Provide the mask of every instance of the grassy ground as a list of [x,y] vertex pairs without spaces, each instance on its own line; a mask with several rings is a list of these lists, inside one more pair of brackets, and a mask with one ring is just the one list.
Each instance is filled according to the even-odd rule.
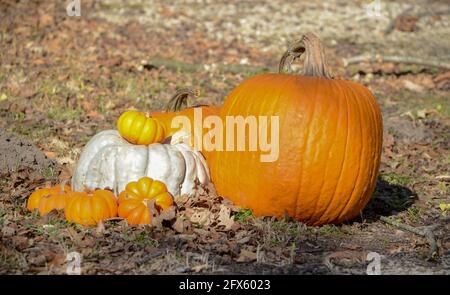
[[[43,152],[57,163],[23,168],[19,164],[15,172],[2,171],[0,182],[0,273],[66,273],[66,254],[75,250],[82,254],[82,273],[320,273],[365,273],[367,253],[373,251],[381,254],[381,273],[450,273],[450,239],[447,215],[438,205],[450,203],[449,185],[450,75],[445,70],[424,66],[386,63],[343,65],[342,58],[373,52],[402,56],[418,56],[427,60],[449,61],[450,19],[444,1],[383,3],[379,18],[368,17],[364,10],[365,1],[351,1],[344,5],[329,0],[327,5],[304,2],[280,1],[236,2],[234,6],[221,1],[214,4],[200,5],[194,1],[156,1],[151,4],[141,1],[82,1],[82,17],[67,17],[64,5],[54,1],[9,1],[0,2],[0,128],[19,136]],[[132,107],[144,110],[160,110],[177,88],[194,87],[201,89],[202,95],[194,102],[220,105],[228,92],[246,77],[274,68],[288,41],[298,38],[305,31],[315,31],[325,42],[330,61],[336,75],[365,84],[373,91],[382,107],[385,127],[382,164],[376,192],[361,217],[348,224],[310,227],[295,221],[253,217],[250,212],[234,208],[218,197],[210,205],[213,221],[207,224],[193,223],[190,229],[181,233],[169,228],[127,227],[123,221],[108,221],[102,226],[88,229],[66,223],[56,214],[41,218],[25,211],[24,205],[29,193],[37,187],[69,176],[82,148],[92,135],[101,130],[113,128],[119,113]],[[387,216],[413,227],[438,225],[435,230],[438,252],[429,260],[427,239],[398,229],[380,220],[380,216]],[[391,20],[403,11],[418,16],[413,28],[396,24],[390,29]],[[233,220],[231,230],[217,224],[217,215],[222,206],[229,206]],[[204,191],[188,207],[197,211],[199,203],[212,201]],[[30,148],[29,153],[39,152]]]

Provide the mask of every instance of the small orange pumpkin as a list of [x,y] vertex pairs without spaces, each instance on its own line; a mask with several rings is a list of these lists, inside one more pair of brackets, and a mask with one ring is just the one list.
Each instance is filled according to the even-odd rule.
[[148,200],[144,200],[142,201],[134,199],[129,199],[120,203],[118,209],[118,213],[120,217],[125,218],[130,225],[150,224],[152,219],[150,211],[147,204]]
[[108,190],[96,190],[92,192],[87,191],[85,192],[72,192],[68,194],[68,201],[65,210],[65,214],[67,221],[77,223],[83,225],[95,225],[99,222],[105,219],[115,217],[117,216],[117,202],[113,193]]
[[118,130],[122,137],[131,143],[139,145],[148,145],[154,143],[163,141],[165,138],[165,127],[162,122],[157,119],[151,117],[149,114],[131,110],[130,110],[123,113],[119,118],[117,123]]
[[159,210],[164,210],[173,205],[173,198],[167,190],[166,186],[163,182],[146,177],[144,177],[136,181],[128,183],[124,191],[120,193],[119,200],[118,215],[126,219],[129,224],[151,224],[151,215],[149,211],[147,202],[153,198],[155,202],[155,207]]
[[27,208],[30,212],[37,209],[41,216],[48,214],[51,210],[60,210],[64,209],[67,201],[67,193],[71,192],[71,187],[62,183],[53,187],[51,187],[38,189],[31,194],[27,202]]

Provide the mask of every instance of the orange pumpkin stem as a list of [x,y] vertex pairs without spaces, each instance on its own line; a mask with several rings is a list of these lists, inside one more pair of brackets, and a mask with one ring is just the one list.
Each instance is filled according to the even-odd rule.
[[185,88],[187,89],[182,89],[178,90],[175,94],[169,101],[166,107],[166,112],[176,112],[184,109],[188,107],[187,100],[188,97],[191,96],[197,97],[200,95],[200,91],[197,89],[193,89]]
[[301,74],[305,76],[323,77],[329,79],[333,78],[327,64],[321,41],[314,33],[308,33],[303,35],[301,39],[296,41],[292,44],[289,47],[282,57],[279,64],[279,73],[287,72],[291,74],[291,66],[293,62],[303,54],[305,54],[303,70]]

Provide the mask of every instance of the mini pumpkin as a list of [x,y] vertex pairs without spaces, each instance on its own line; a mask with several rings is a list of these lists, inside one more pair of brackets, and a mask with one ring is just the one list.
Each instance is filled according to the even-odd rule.
[[163,141],[165,138],[165,128],[163,124],[160,120],[153,118],[148,114],[132,110],[123,113],[119,118],[117,122],[117,126],[120,134],[124,138],[131,143],[139,145],[148,145],[154,143]]
[[60,210],[64,209],[67,201],[68,194],[71,190],[70,186],[69,186],[62,183],[53,187],[51,187],[38,189],[31,194],[27,202],[27,208],[30,212],[37,209],[41,216],[48,214],[51,210]]
[[128,199],[119,204],[118,211],[119,216],[127,220],[128,224],[133,225],[138,225],[151,224],[152,216],[147,204],[148,200],[142,200],[144,201],[133,199]]
[[95,225],[99,222],[108,218],[117,217],[117,203],[116,198],[112,192],[108,190],[93,190],[95,191],[73,192],[68,194],[69,198],[65,210],[65,214],[67,221],[77,223],[83,225]]
[[153,200],[154,202],[154,206],[159,212],[166,209],[173,205],[173,198],[167,190],[166,186],[163,182],[146,177],[142,177],[140,180],[128,183],[124,191],[120,193],[119,200],[118,215],[126,219],[129,224],[150,224],[152,216],[148,206],[148,201]]

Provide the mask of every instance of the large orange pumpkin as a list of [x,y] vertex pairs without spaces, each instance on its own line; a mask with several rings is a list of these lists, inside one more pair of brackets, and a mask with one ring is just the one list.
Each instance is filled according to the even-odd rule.
[[[204,138],[211,128],[209,128],[204,124],[207,117],[212,115],[219,116],[220,112],[220,107],[214,106],[208,106],[204,105],[189,107],[188,106],[187,100],[189,96],[199,96],[199,91],[190,89],[182,89],[177,91],[175,95],[170,99],[165,112],[153,112],[149,113],[152,117],[157,119],[165,125],[166,129],[166,135],[167,137],[171,136],[177,132],[180,131],[181,127],[172,127],[172,120],[179,116],[185,116],[189,121],[191,125],[191,135],[194,140],[198,142]],[[194,131],[200,122],[201,122],[202,132],[197,134],[203,137],[195,136]],[[195,122],[195,111],[201,111],[201,121]],[[201,150],[207,160],[211,156],[212,152],[202,149]],[[191,145],[193,148],[193,141]]]
[[305,57],[302,75],[286,73],[257,75],[243,82],[228,95],[221,110],[222,120],[227,116],[279,116],[279,156],[275,162],[261,162],[261,151],[216,151],[213,160],[209,162],[213,182],[219,194],[230,199],[238,205],[252,209],[255,215],[283,216],[288,215],[312,225],[343,222],[352,219],[360,213],[370,198],[375,186],[379,167],[382,141],[382,119],[380,110],[375,98],[367,88],[354,82],[331,78],[319,39],[314,34],[307,34],[292,46],[283,57],[280,64],[280,72],[294,60],[304,53]]

